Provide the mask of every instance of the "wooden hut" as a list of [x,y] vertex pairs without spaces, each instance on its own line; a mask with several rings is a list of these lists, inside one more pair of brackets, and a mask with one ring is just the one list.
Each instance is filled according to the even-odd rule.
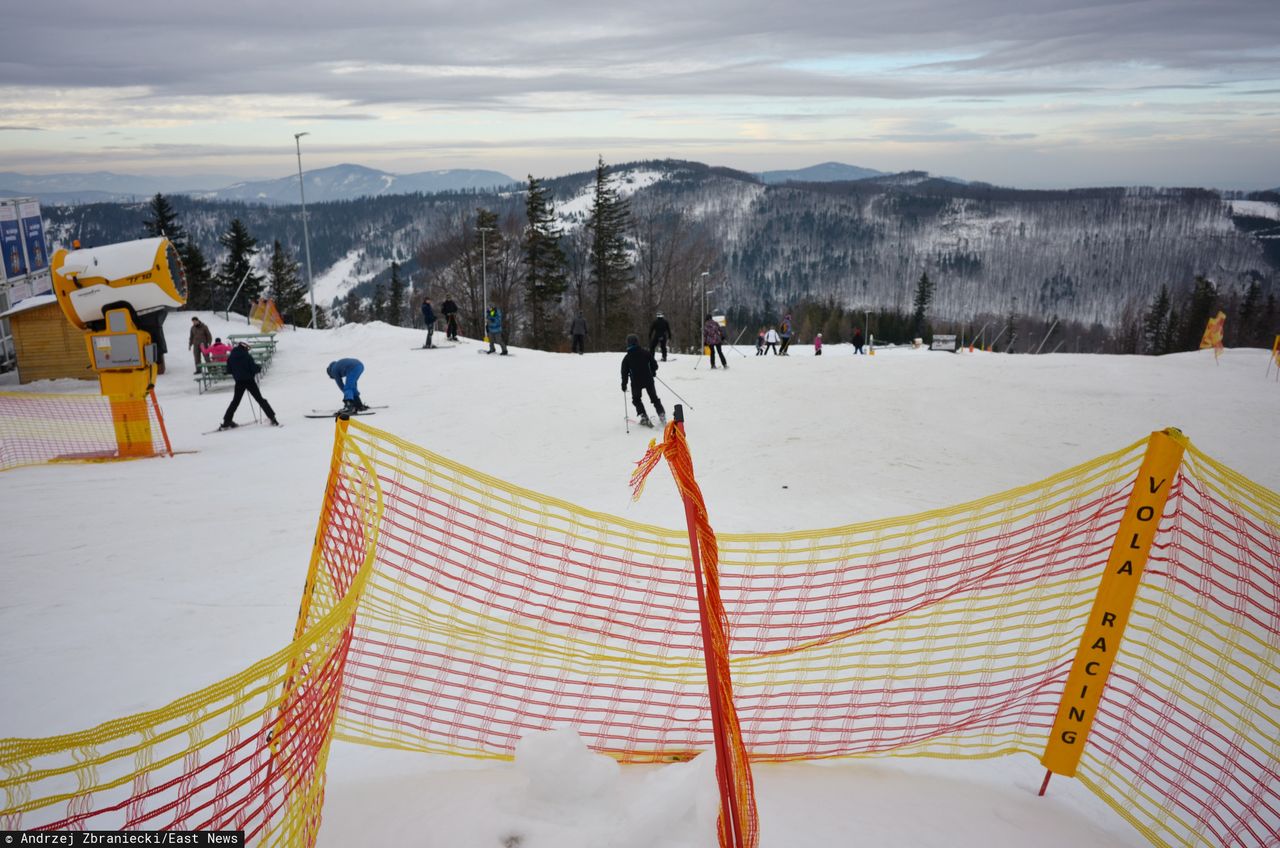
[[0,316],[9,320],[14,342],[19,382],[23,384],[44,379],[70,378],[96,380],[96,375],[91,366],[84,332],[74,326],[66,319],[53,294],[28,297]]

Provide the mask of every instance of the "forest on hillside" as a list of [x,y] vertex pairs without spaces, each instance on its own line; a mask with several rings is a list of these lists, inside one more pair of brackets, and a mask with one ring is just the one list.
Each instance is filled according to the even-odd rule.
[[[1280,198],[1257,194],[1246,212],[1235,212],[1231,198],[1204,189],[1095,189],[1068,191],[1027,191],[901,175],[843,183],[764,185],[748,174],[693,163],[663,161],[601,167],[627,213],[619,235],[627,260],[616,305],[604,305],[593,277],[591,203],[597,175],[589,172],[542,182],[558,222],[556,234],[563,255],[564,289],[535,312],[525,308],[523,239],[528,226],[524,192],[388,196],[308,205],[311,256],[316,275],[353,255],[347,295],[329,310],[334,319],[412,321],[422,294],[451,288],[466,312],[478,319],[485,288],[505,307],[517,337],[550,338],[543,323],[565,324],[579,310],[609,326],[593,343],[616,346],[621,326],[644,328],[659,308],[669,312],[677,338],[695,344],[702,306],[735,318],[734,335],[745,326],[776,322],[787,311],[804,316],[807,333],[826,326],[839,342],[858,317],[892,341],[922,330],[912,318],[921,275],[932,282],[926,326],[976,334],[983,325],[1020,325],[1022,342],[1043,349],[1142,350],[1132,341],[1163,289],[1174,305],[1189,301],[1200,278],[1211,283],[1223,307],[1254,309],[1264,324],[1280,287]],[[264,267],[277,240],[296,262],[304,255],[299,207],[204,201],[174,195],[168,199],[188,236],[216,266],[224,259],[227,227],[235,220],[264,248],[255,261]],[[141,236],[148,203],[44,207],[54,244],[113,242]],[[393,262],[408,291],[395,316],[383,314]],[[483,215],[492,236],[480,255],[477,223]],[[1067,334],[1045,346],[1045,332]],[[1229,339],[1240,322],[1228,322]]]

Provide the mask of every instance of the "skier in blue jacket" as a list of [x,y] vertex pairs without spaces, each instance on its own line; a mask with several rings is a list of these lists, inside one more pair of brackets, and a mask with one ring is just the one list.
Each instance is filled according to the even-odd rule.
[[326,372],[330,378],[334,379],[343,394],[344,404],[341,412],[348,414],[369,409],[361,400],[358,388],[358,380],[364,369],[363,363],[359,359],[345,358],[329,363]]
[[486,318],[486,332],[489,343],[488,354],[493,354],[495,350],[495,340],[502,346],[501,355],[507,355],[508,353],[501,312],[497,306],[491,306],[488,310]]

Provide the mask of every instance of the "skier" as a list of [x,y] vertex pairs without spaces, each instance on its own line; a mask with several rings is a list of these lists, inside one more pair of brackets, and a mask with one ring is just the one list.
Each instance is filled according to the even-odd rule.
[[424,350],[434,347],[432,343],[432,338],[437,317],[432,306],[430,297],[425,297],[422,304],[421,309],[425,326],[427,330],[426,340],[423,346]]
[[585,337],[588,333],[587,323],[579,311],[570,325],[569,332],[572,338],[572,351],[580,355],[584,353]]
[[789,355],[788,350],[792,334],[792,319],[790,314],[786,314],[782,323],[779,328],[779,334],[782,341],[778,354],[784,356]]
[[770,326],[765,335],[765,348],[764,355],[768,355],[768,351],[772,350],[778,356],[778,350],[779,336],[777,330]]
[[662,311],[657,311],[656,316],[651,325],[649,332],[650,350],[656,352],[660,347],[661,351],[661,361],[667,362],[667,341],[670,335],[670,326]]
[[822,356],[822,333],[817,333],[814,340],[814,356]]
[[765,351],[765,331],[763,328],[759,330],[756,342],[756,355],[759,356],[764,355]]
[[705,315],[703,330],[704,343],[709,349],[710,362],[712,370],[716,368],[716,356],[718,352],[723,369],[727,370],[728,366],[723,353],[722,346],[724,339],[724,330],[710,313]]
[[458,341],[457,305],[452,299],[448,292],[441,306],[441,310],[447,323],[446,330],[446,336],[447,340],[454,341]]
[[640,347],[638,335],[629,334],[626,341],[627,351],[621,363],[622,390],[625,394],[630,379],[633,404],[642,426],[652,427],[653,425],[646,412],[641,393],[646,390],[662,425],[666,423],[665,410],[660,400],[656,394],[654,378],[658,369],[658,365],[653,353]]
[[863,333],[861,327],[855,327],[852,336],[852,342],[855,355],[863,353]]
[[349,358],[344,358],[329,363],[326,370],[327,375],[335,381],[343,394],[343,405],[341,413],[349,414],[369,409],[361,400],[358,388],[358,380],[364,369],[363,363],[359,359]]
[[496,305],[490,307],[487,314],[486,331],[489,343],[489,354],[495,353],[495,339],[502,347],[501,355],[508,355],[501,313]]
[[209,328],[197,317],[193,316],[191,329],[189,335],[189,347],[193,352],[195,368],[195,373],[199,374],[203,355],[204,361],[208,362],[208,355],[203,353],[204,349],[212,344],[213,337]]
[[273,408],[261,393],[256,382],[256,376],[262,368],[252,357],[247,343],[239,342],[231,351],[226,362],[227,371],[234,378],[234,392],[233,397],[225,412],[219,429],[224,430],[237,427],[233,417],[246,390],[258,402],[272,426],[280,426],[275,416]]

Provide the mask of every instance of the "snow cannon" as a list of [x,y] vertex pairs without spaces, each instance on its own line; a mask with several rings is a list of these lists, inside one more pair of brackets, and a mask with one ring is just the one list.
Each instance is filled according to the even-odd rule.
[[139,318],[183,306],[186,301],[186,282],[176,250],[166,238],[157,237],[88,248],[56,251],[51,262],[54,292],[65,317],[79,329],[102,330],[105,326],[105,313],[112,307],[126,307],[140,326]]
[[152,437],[145,402],[158,373],[163,373],[164,340],[162,326],[169,310],[186,304],[186,283],[176,251],[166,238],[158,237],[83,249],[57,250],[51,261],[54,293],[66,318],[85,333],[90,363],[98,376],[102,395],[109,397],[120,456],[142,456],[152,454]]

